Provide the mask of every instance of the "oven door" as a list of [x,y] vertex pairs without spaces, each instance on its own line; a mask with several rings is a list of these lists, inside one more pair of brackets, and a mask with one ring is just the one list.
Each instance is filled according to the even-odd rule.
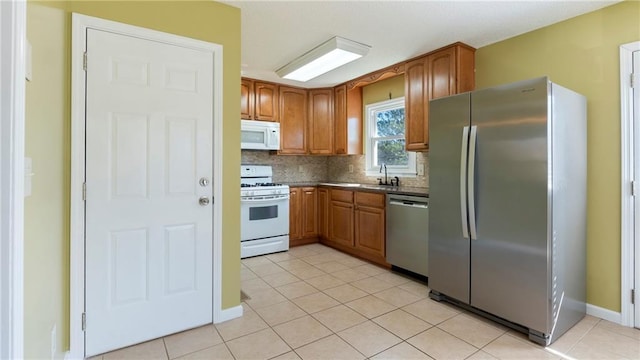
[[288,235],[289,231],[289,194],[283,194],[277,195],[246,197],[241,197],[241,241],[251,240],[276,236]]

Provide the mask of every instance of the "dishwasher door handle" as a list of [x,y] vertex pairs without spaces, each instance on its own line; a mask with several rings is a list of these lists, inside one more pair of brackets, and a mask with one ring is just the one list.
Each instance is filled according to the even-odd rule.
[[418,202],[406,201],[394,200],[390,200],[389,203],[390,205],[394,205],[410,207],[421,208],[428,208],[428,203]]

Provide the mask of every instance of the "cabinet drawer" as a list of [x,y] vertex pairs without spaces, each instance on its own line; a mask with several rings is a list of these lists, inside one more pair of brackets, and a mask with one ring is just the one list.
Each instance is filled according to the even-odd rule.
[[381,193],[361,192],[356,192],[355,197],[355,201],[357,205],[361,205],[382,208],[384,208],[385,204],[385,194]]
[[353,202],[353,192],[351,191],[335,189],[331,189],[331,199],[335,201],[339,201],[351,203]]

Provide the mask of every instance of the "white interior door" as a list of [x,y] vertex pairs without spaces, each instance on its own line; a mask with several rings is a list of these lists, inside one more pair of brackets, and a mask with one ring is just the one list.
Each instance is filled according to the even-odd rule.
[[86,333],[86,355],[90,356],[212,322],[212,204],[199,204],[199,198],[211,199],[212,189],[213,53],[97,30],[89,29],[87,33],[86,121]]

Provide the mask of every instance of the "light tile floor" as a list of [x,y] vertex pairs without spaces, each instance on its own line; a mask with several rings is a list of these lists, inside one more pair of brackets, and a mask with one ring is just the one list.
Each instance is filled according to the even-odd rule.
[[251,258],[242,260],[241,278],[243,291],[251,298],[243,302],[244,316],[223,323],[201,327],[95,357],[99,359],[326,359],[544,359],[640,359],[640,331],[588,316],[548,348],[541,347],[527,340],[526,336],[450,305],[428,299],[428,288],[422,283],[373,265],[319,244],[291,248],[288,252]]

